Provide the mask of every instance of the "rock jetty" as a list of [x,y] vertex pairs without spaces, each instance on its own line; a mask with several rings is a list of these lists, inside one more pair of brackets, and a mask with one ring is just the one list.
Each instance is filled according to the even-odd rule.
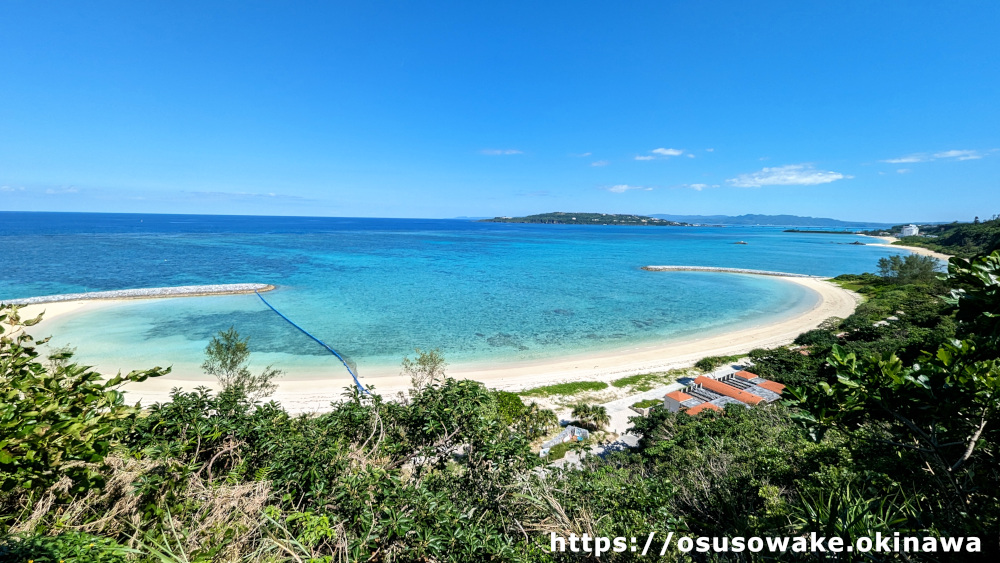
[[137,299],[237,294],[269,291],[275,289],[274,285],[264,284],[218,284],[214,285],[204,285],[169,287],[118,290],[54,295],[6,300],[0,300],[2,303],[17,305],[28,305],[58,302],[84,300]]
[[788,277],[824,279],[822,276],[814,276],[802,274],[780,272],[749,269],[713,267],[693,266],[649,265],[651,266],[643,266],[641,269],[649,271],[689,271],[710,272],[731,273]]

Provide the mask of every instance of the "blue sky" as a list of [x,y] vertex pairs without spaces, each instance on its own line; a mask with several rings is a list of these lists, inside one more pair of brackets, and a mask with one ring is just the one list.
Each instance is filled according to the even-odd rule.
[[407,217],[493,216],[565,211],[695,214],[785,213],[874,221],[944,221],[1000,214],[1000,3],[991,1],[685,2],[347,2],[0,2],[0,210],[148,212]]

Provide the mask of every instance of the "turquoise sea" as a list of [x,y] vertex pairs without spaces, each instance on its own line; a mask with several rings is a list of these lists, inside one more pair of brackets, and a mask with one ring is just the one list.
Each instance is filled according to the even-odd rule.
[[[873,271],[879,257],[906,251],[845,244],[863,238],[850,235],[786,233],[775,227],[619,227],[498,224],[440,220],[33,213],[0,212],[0,299],[101,290],[220,283],[269,283],[279,287],[265,296],[277,308],[358,364],[360,372],[390,369],[415,348],[441,348],[450,364],[511,362],[617,349],[766,322],[811,306],[815,296],[801,287],[771,277],[697,272],[646,272],[642,265],[691,265],[760,269],[826,276]],[[55,345],[75,345],[79,360],[106,368],[127,369],[171,364],[196,369],[210,336],[232,325],[248,337],[259,363],[272,363],[296,376],[327,375],[334,368],[330,354],[272,313],[254,294],[138,301],[55,319],[45,326]]]

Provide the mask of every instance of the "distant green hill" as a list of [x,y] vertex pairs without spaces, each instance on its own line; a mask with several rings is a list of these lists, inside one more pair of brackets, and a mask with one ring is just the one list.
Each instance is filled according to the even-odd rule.
[[640,215],[621,214],[585,213],[553,212],[522,217],[496,217],[492,219],[485,219],[481,222],[508,223],[561,224],[588,225],[617,225],[646,226],[683,226],[687,223]]

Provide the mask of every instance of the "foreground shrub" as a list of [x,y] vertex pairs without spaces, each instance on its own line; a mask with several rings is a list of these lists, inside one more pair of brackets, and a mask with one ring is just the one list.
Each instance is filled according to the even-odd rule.
[[64,352],[54,359],[51,370],[42,364],[33,338],[23,330],[39,322],[42,317],[21,321],[17,306],[0,306],[0,491],[9,491],[15,487],[36,491],[46,490],[59,480],[65,480],[63,488],[67,494],[79,493],[100,485],[100,475],[93,466],[102,462],[122,428],[139,410],[125,405],[119,386],[127,382],[138,382],[167,373],[169,369],[158,368],[119,375],[102,382],[102,376],[86,367],[68,363],[70,353]]
[[133,559],[127,558],[133,551],[108,538],[77,532],[65,532],[56,536],[32,535],[14,535],[0,536],[0,561],[11,562],[57,563],[68,561],[75,563],[125,563]]

